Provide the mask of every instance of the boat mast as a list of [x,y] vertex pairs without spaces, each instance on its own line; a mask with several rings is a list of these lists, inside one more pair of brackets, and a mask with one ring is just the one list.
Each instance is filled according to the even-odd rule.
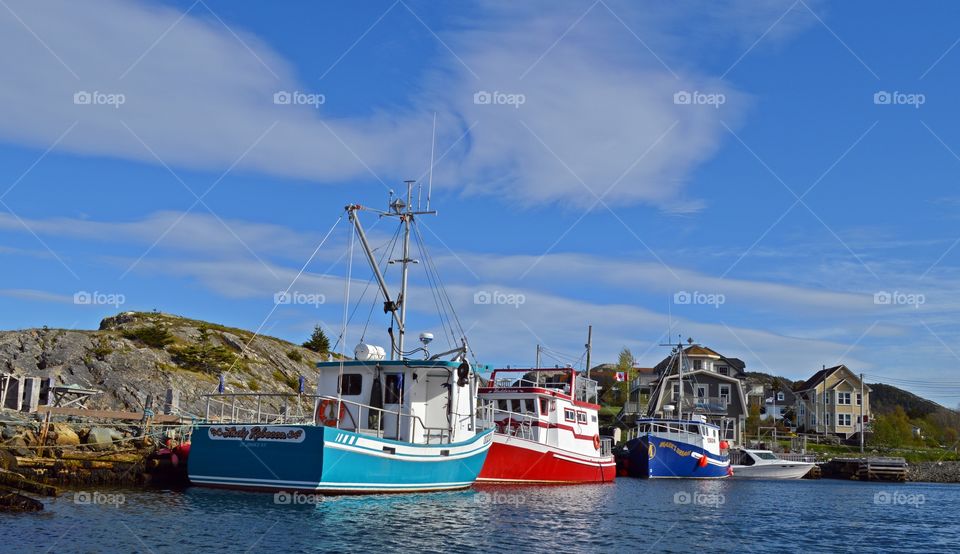
[[679,399],[677,411],[678,416],[677,420],[683,420],[682,414],[684,395],[683,370],[683,351],[682,342],[678,340],[678,370],[679,392]]
[[395,202],[395,209],[403,222],[404,230],[403,249],[401,263],[401,287],[398,299],[400,304],[399,325],[399,337],[397,343],[399,359],[403,358],[406,329],[406,310],[407,304],[408,266],[412,261],[409,256],[410,226],[413,218],[412,203],[412,188],[415,181],[407,180],[407,198],[406,207],[402,206],[402,202]]

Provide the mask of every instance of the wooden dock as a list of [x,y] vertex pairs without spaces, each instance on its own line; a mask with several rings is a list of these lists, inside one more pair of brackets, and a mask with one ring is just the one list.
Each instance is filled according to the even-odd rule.
[[821,465],[822,475],[825,478],[871,481],[905,481],[907,476],[907,463],[903,457],[867,457],[865,458],[835,458]]

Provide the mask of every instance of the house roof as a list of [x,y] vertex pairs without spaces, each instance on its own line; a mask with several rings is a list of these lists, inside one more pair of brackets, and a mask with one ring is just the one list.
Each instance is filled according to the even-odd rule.
[[[725,362],[730,366],[742,373],[747,365],[740,358],[728,358],[707,347],[696,345],[685,347],[683,353],[687,356],[703,356],[714,357]],[[665,373],[669,366],[672,355],[666,357],[653,368],[659,374]]]
[[[801,385],[795,392],[803,392],[814,388],[837,371],[844,370],[856,379],[860,379],[846,366],[841,364],[829,368],[825,368],[818,371],[810,378]],[[866,391],[870,393],[870,388],[864,383],[863,385]]]

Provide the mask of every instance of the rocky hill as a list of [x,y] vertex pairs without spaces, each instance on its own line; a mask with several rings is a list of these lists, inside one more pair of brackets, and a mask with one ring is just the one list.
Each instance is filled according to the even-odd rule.
[[280,339],[264,336],[255,336],[252,332],[162,313],[125,312],[101,321],[99,330],[89,331],[42,328],[0,332],[0,372],[54,379],[59,385],[77,385],[102,391],[86,404],[90,408],[141,410],[148,395],[153,395],[157,409],[161,406],[168,388],[180,390],[180,411],[202,415],[205,403],[199,395],[216,391],[219,374],[225,374],[227,391],[296,392],[301,374],[310,382],[315,381],[314,363],[320,359],[319,354]]

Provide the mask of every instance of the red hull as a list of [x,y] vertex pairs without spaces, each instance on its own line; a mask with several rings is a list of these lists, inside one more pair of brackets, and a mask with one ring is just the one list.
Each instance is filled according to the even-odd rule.
[[616,465],[613,456],[602,458],[598,456],[587,456],[554,448],[532,441],[496,434],[477,481],[496,482],[558,483],[589,483],[612,482],[616,475]]

